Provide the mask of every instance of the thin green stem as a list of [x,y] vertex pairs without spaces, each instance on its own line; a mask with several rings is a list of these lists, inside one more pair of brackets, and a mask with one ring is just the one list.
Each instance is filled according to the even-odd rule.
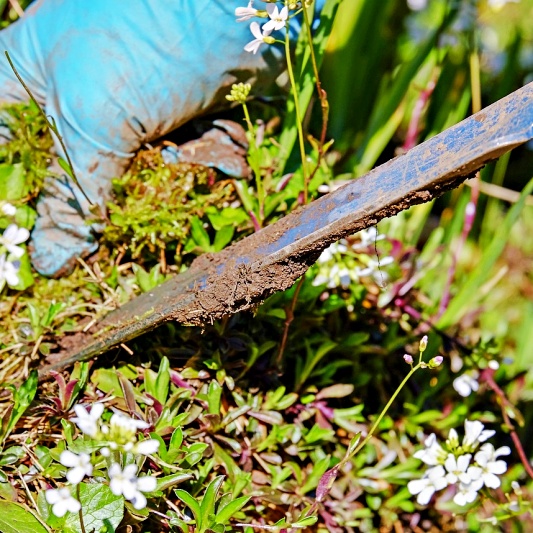
[[322,87],[319,74],[318,64],[317,62],[313,44],[313,38],[311,29],[311,25],[308,14],[307,9],[303,8],[304,23],[306,30],[312,65],[316,86],[318,96],[320,100],[322,112],[322,128],[319,147],[319,159],[322,155],[322,149],[325,142],[329,117],[329,104],[326,91]]
[[251,146],[249,162],[255,175],[259,206],[259,212],[258,217],[259,225],[262,227],[264,220],[264,206],[265,196],[258,155],[258,149],[254,129],[246,103],[244,101],[242,105],[246,123],[250,133]]
[[410,371],[405,377],[394,393],[391,397],[367,435],[353,451],[350,455],[350,457],[346,457],[345,460],[349,459],[349,458],[354,456],[369,442],[378,426],[392,404],[402,389],[415,372],[423,365],[420,363],[413,367],[412,367]]
[[76,492],[79,503],[80,501],[80,506],[79,515],[80,525],[82,533],[86,533],[86,531],[83,518],[83,513],[81,504],[80,491],[80,485],[79,483],[76,487]]
[[5,54],[10,65],[15,75],[29,96],[32,102],[36,105],[51,131],[55,134],[67,159],[67,162],[71,173],[70,175],[77,186],[89,204],[92,206],[93,204],[81,186],[75,173],[73,165],[65,145],[63,139],[58,130],[55,122],[48,117],[35,98],[33,94],[20,75],[15,66],[8,52],[5,50]]
[[242,103],[244,113],[246,122],[251,135],[252,135],[255,144],[255,134],[253,128],[253,126],[246,103]]
[[298,135],[300,152],[302,163],[302,171],[304,183],[304,203],[307,203],[308,197],[308,180],[306,160],[305,146],[302,117],[299,103],[297,86],[294,75],[290,50],[289,35],[289,29],[287,24],[286,30],[285,43],[285,51],[287,63],[287,69],[293,95],[296,115],[296,123]]

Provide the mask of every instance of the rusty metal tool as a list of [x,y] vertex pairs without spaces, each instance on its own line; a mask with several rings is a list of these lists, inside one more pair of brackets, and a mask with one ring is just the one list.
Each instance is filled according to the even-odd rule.
[[254,306],[276,291],[287,289],[314,263],[321,252],[333,242],[375,224],[380,220],[418,203],[425,202],[458,185],[487,163],[533,138],[533,82],[409,151],[269,226],[216,254],[206,254],[196,259],[188,270],[147,293],[143,294],[106,316],[95,328],[94,333],[81,336],[75,350],[51,356],[40,372],[42,378],[52,370],[60,370],[78,361],[90,359],[155,328],[165,322],[174,320],[184,324],[199,325]]

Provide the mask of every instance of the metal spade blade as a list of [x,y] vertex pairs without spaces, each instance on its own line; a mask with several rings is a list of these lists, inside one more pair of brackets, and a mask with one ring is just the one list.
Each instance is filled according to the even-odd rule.
[[79,335],[76,348],[67,353],[54,354],[40,372],[44,377],[52,370],[60,370],[78,361],[87,360],[153,329],[167,321],[174,320],[184,324],[200,325],[254,306],[276,291],[287,289],[313,264],[321,252],[333,242],[375,224],[380,220],[418,203],[425,202],[458,185],[484,165],[519,145],[533,139],[533,82],[411,150],[271,225],[216,254],[207,254],[194,261],[188,271],[141,295],[104,318],[95,328],[95,333]]

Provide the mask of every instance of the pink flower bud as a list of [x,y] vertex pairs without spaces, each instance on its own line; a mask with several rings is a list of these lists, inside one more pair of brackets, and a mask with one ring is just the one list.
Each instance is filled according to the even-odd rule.
[[420,343],[419,348],[420,352],[424,352],[426,350],[428,342],[428,338],[426,334],[421,340]]
[[431,368],[435,368],[441,365],[443,361],[443,357],[441,356],[436,356],[430,360],[428,365],[430,369]]

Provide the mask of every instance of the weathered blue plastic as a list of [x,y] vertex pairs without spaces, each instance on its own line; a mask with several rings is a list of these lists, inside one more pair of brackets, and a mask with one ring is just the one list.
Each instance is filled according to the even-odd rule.
[[154,328],[166,321],[175,320],[187,324],[202,324],[255,305],[274,292],[288,288],[302,275],[324,249],[338,239],[375,224],[384,217],[390,216],[417,203],[422,203],[458,185],[484,165],[519,145],[533,139],[533,82],[478,113],[352,182],[217,254],[208,254],[197,259],[189,270],[109,314],[97,327],[94,334],[81,339],[79,348],[73,353],[56,356],[42,371],[42,376],[80,360],[87,360]]

